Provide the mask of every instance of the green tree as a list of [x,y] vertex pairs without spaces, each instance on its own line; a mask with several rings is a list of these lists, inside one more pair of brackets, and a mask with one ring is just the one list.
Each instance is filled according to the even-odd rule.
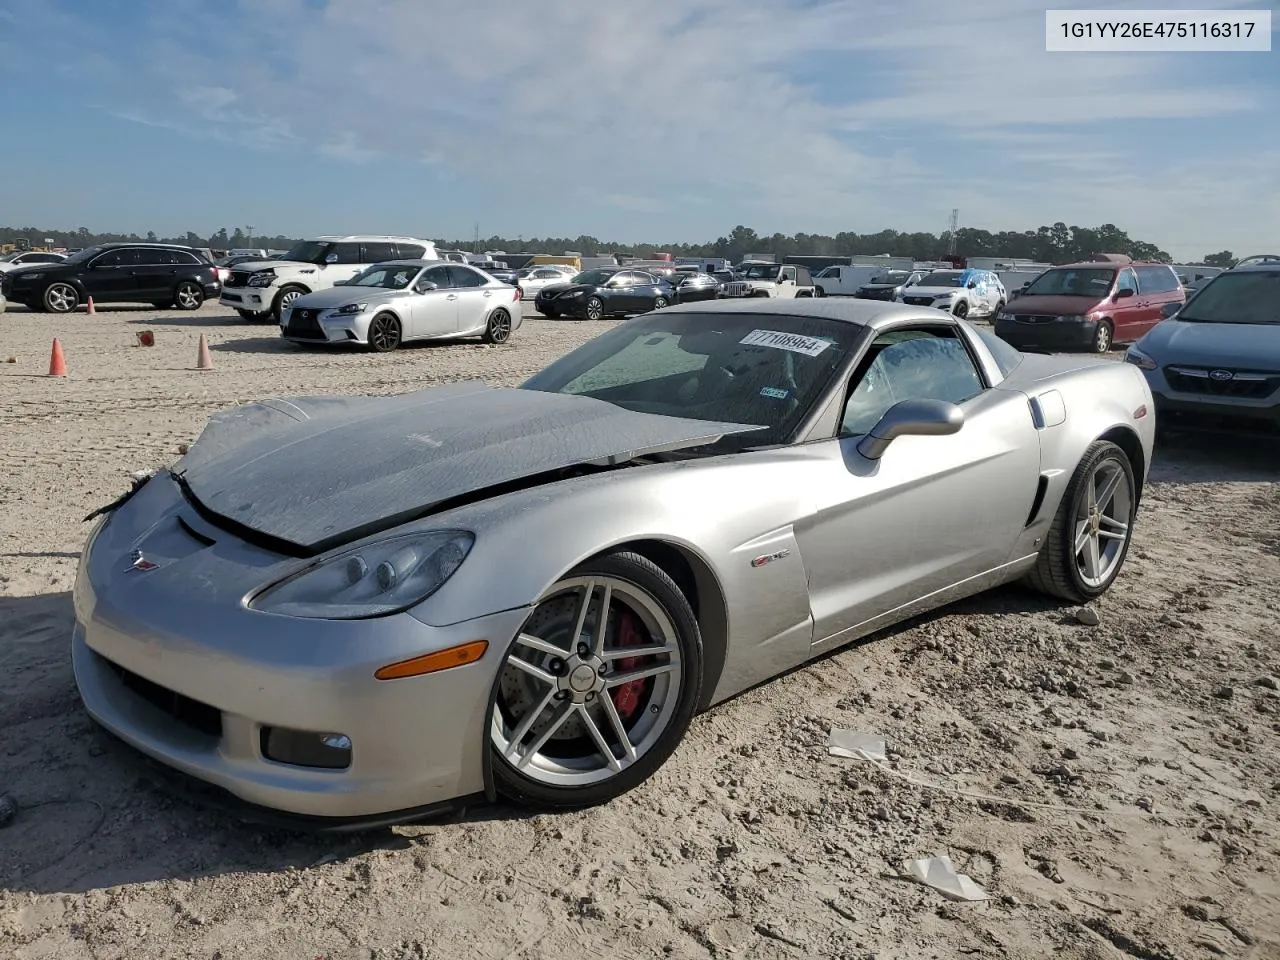
[[1232,266],[1237,259],[1232,251],[1224,250],[1217,253],[1210,254],[1205,256],[1202,261],[1203,265],[1207,266],[1228,268]]

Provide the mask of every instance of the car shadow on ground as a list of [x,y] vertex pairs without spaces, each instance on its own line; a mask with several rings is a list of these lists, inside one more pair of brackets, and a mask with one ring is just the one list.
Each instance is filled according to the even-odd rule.
[[1280,436],[1272,439],[1212,433],[1170,432],[1166,437],[1163,433],[1155,446],[1148,481],[1184,484],[1234,482],[1274,482],[1280,478]]
[[215,326],[240,326],[251,325],[253,321],[247,321],[234,314],[221,314],[211,315],[192,312],[170,316],[159,316],[152,318],[138,318],[127,322],[144,326],[165,326],[188,327]]
[[186,879],[240,872],[272,873],[342,861],[374,849],[410,849],[426,841],[433,829],[450,823],[521,819],[534,814],[505,804],[486,805],[425,820],[421,824],[348,833],[313,833],[260,825],[176,794],[154,763],[98,726],[86,713],[75,688],[68,641],[74,622],[70,595],[64,592],[24,597],[0,597],[0,725],[5,772],[0,787],[17,805],[16,815],[7,826],[0,819],[0,889],[38,893],[71,893],[169,878]]
[[[334,356],[369,356],[372,352],[366,346],[352,343],[315,344],[285,340],[278,335],[272,336],[252,337],[229,340],[210,345],[210,350],[234,353],[309,354],[328,353]],[[476,337],[418,340],[402,343],[390,355],[411,351],[453,346],[490,347]]]

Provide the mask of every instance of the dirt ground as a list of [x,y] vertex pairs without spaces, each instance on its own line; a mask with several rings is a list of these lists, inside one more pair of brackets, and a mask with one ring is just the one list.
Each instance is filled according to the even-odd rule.
[[[12,309],[0,318],[0,788],[19,803],[16,819],[0,829],[0,956],[19,958],[477,958],[648,957],[857,958],[1056,957],[1065,959],[1280,958],[1280,593],[1280,452],[1246,443],[1185,441],[1157,452],[1127,567],[1088,627],[1065,608],[1018,589],[1006,589],[889,631],[750,692],[698,718],[678,753],[648,784],[608,806],[570,815],[528,815],[505,806],[473,810],[451,821],[335,839],[252,828],[164,793],[130,751],[96,729],[79,705],[68,658],[71,587],[88,511],[126,490],[130,472],[171,462],[214,410],[267,395],[393,393],[466,377],[512,384],[605,326],[530,321],[502,348],[465,343],[413,347],[388,356],[300,350],[212,305],[195,314],[102,308],[97,315],[54,318]],[[959,904],[903,877],[903,860],[946,852],[993,897]],[[891,754],[885,766],[827,756],[824,743],[832,725],[886,736]],[[70,378],[45,379],[52,336],[65,346]],[[207,333],[215,369],[195,372],[199,333]],[[142,329],[156,332],[153,349],[134,345]]]

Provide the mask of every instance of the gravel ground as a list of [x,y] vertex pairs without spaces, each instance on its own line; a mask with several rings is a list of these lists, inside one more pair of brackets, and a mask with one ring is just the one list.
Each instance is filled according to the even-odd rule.
[[[605,807],[575,814],[531,816],[501,805],[446,822],[330,839],[246,827],[158,790],[131,752],[96,730],[78,704],[67,653],[71,587],[87,511],[125,490],[130,472],[170,462],[214,410],[267,395],[393,393],[466,377],[511,385],[607,325],[531,320],[503,347],[464,343],[412,347],[388,356],[298,349],[210,304],[196,314],[101,308],[98,315],[57,318],[11,309],[0,323],[0,783],[21,808],[0,834],[0,955],[22,958],[258,958],[847,957],[1274,958],[1280,956],[1280,751],[1280,658],[1275,641],[1280,615],[1280,452],[1238,442],[1187,443],[1158,451],[1129,562],[1093,626],[1021,589],[1004,589],[884,633],[748,693],[698,718],[681,748],[650,783]],[[903,877],[903,859],[945,853],[993,895],[986,903],[953,903]],[[826,756],[824,742],[832,725],[885,735],[891,752],[884,766]],[[45,379],[52,336],[65,346],[70,378]],[[208,334],[215,370],[194,371],[199,333]],[[154,330],[155,348],[135,346],[136,331]]]

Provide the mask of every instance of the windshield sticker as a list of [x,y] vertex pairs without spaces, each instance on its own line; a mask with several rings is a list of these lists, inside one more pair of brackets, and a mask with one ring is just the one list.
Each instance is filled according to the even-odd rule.
[[789,391],[782,389],[770,387],[765,387],[760,390],[760,396],[765,397],[782,400],[786,399],[789,395]]
[[831,345],[831,341],[807,336],[758,329],[753,331],[741,340],[740,344],[755,346],[766,346],[803,354],[812,357],[816,357]]

